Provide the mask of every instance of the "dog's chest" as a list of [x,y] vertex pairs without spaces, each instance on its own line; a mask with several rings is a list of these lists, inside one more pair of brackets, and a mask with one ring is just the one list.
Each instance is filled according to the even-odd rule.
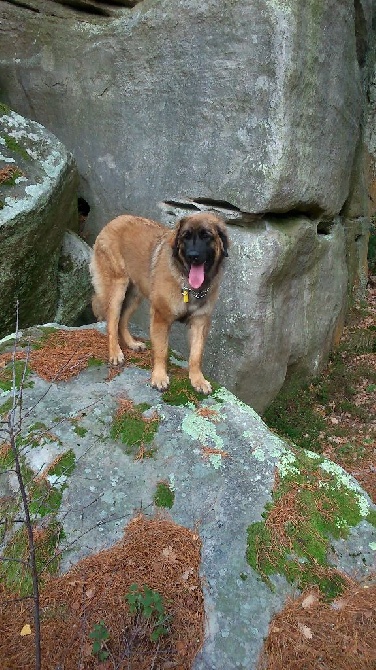
[[180,303],[177,312],[178,313],[177,318],[180,322],[184,322],[188,320],[192,316],[206,313],[207,301],[206,296],[198,298],[194,295],[189,292],[185,292],[183,288]]

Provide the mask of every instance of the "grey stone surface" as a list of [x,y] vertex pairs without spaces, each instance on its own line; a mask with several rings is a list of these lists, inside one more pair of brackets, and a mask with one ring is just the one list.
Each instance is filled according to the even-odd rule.
[[70,326],[77,325],[77,321],[82,313],[90,303],[93,291],[89,269],[89,265],[92,252],[91,247],[81,238],[75,233],[71,231],[67,231],[64,236],[59,261],[58,284],[58,305],[54,320],[58,323]]
[[[270,499],[276,469],[288,469],[291,455],[284,443],[270,431],[254,411],[223,388],[200,403],[200,407],[215,410],[217,417],[204,418],[194,406],[171,406],[162,401],[160,394],[150,386],[150,371],[129,367],[111,381],[106,381],[107,369],[103,366],[88,368],[72,381],[49,384],[33,374],[26,380],[35,384],[23,391],[24,435],[32,424],[42,422],[47,426],[39,446],[24,450],[23,455],[35,472],[39,472],[59,454],[73,448],[76,455],[76,468],[68,479],[59,515],[64,526],[66,551],[61,568],[66,570],[81,558],[113,544],[122,537],[124,525],[141,509],[146,514],[154,514],[153,494],[158,481],[166,480],[175,491],[175,502],[169,514],[175,522],[197,530],[203,542],[201,570],[203,579],[207,620],[204,646],[194,664],[195,670],[228,670],[232,668],[255,670],[258,656],[272,615],[281,608],[291,588],[280,576],[274,580],[275,590],[271,591],[248,565],[245,557],[248,525],[260,519],[265,506]],[[161,419],[153,446],[157,449],[152,458],[137,461],[126,453],[121,442],[110,438],[110,428],[119,397],[129,397],[134,403],[147,402]],[[350,542],[343,541],[332,561],[351,571],[351,552],[360,552],[356,567],[357,577],[367,573],[376,548],[375,531],[365,521],[355,529]],[[344,481],[357,490],[366,516],[370,501],[346,474]],[[226,452],[227,456],[216,453],[206,456],[204,446]],[[343,471],[333,464],[334,476],[342,477]],[[9,340],[1,345],[10,346]]]
[[16,318],[16,301],[19,300],[19,317],[21,327],[52,319],[55,315],[58,297],[57,279],[59,254],[65,230],[78,225],[77,216],[77,176],[72,157],[54,136],[37,123],[26,119],[13,112],[0,110],[0,167],[16,166],[21,174],[12,185],[3,184],[0,188],[0,199],[3,205],[0,212],[0,337],[14,329]]
[[[319,223],[302,216],[292,217],[281,222],[275,218],[260,219],[245,227],[238,225],[240,215],[235,212],[229,222],[230,250],[204,358],[204,368],[209,376],[224,384],[258,411],[263,411],[281,388],[287,375],[298,374],[302,377],[317,374],[325,362],[346,306],[348,274],[346,263],[345,230],[340,219],[321,228]],[[173,343],[186,356],[186,334],[181,325],[174,325],[173,330]],[[182,208],[163,208],[161,219],[169,225],[189,211]]]
[[33,1],[38,13],[3,3],[0,54],[0,81],[4,99],[26,116],[36,117],[74,153],[81,174],[83,195],[92,206],[91,225],[97,232],[106,221],[125,210],[155,218],[157,201],[187,197],[221,199],[249,212],[283,212],[295,210],[338,215],[348,195],[363,103],[361,67],[363,50],[367,49],[372,7],[371,1],[355,3],[339,0],[297,2],[290,0],[187,1],[176,4],[175,0],[145,0],[132,9],[121,9],[116,19],[66,11],[62,17],[48,16],[48,3]]

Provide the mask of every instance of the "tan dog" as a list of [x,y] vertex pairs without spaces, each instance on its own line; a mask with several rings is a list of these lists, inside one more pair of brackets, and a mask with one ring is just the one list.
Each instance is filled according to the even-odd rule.
[[122,345],[134,350],[145,349],[144,343],[134,339],[128,329],[129,318],[138,306],[143,297],[149,298],[151,309],[150,333],[153,356],[152,386],[162,390],[168,387],[167,363],[169,330],[173,322],[177,320],[188,323],[190,340],[189,377],[193,387],[199,392],[210,393],[212,388],[201,372],[201,364],[204,347],[210,325],[212,313],[218,294],[223,258],[228,255],[228,238],[224,222],[210,213],[200,213],[180,219],[173,231],[153,221],[129,215],[120,216],[107,224],[99,234],[96,240],[90,268],[95,292],[93,299],[93,310],[98,319],[106,320],[109,340],[109,359],[111,364],[118,365],[124,361],[124,355],[119,344],[119,337]]

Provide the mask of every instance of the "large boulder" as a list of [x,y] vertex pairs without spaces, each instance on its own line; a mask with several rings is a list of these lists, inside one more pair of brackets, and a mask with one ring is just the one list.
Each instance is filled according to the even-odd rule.
[[16,318],[16,304],[18,300],[19,324],[23,327],[55,318],[58,300],[58,263],[64,234],[67,228],[78,226],[77,205],[77,173],[72,156],[55,137],[36,122],[30,121],[13,112],[2,109],[0,113],[0,173],[4,176],[0,185],[0,313],[0,336],[14,329]]
[[31,4],[37,12],[3,3],[2,39],[0,49],[0,79],[2,95],[24,115],[36,118],[59,137],[75,155],[83,181],[83,195],[92,206],[91,225],[97,232],[109,218],[126,210],[155,218],[158,201],[186,197],[223,200],[247,212],[288,212],[292,210],[338,215],[347,198],[362,114],[362,67],[372,20],[372,0],[355,2],[332,0],[319,4],[314,0],[303,3],[236,0],[232,2],[209,0],[204,3],[192,0],[176,5],[175,0],[145,0],[132,9],[118,9],[117,18],[99,17],[67,9],[58,17],[48,15],[52,3],[32,0]]
[[[227,265],[208,341],[205,368],[207,374],[233,390],[260,412],[270,403],[282,386],[286,378],[297,375],[301,378],[318,374],[327,357],[338,327],[343,323],[347,292],[348,272],[346,264],[346,238],[344,226],[339,219],[323,226],[303,216],[291,217],[282,221],[268,217],[254,222],[246,228],[239,225],[241,220],[234,212],[228,224],[231,243]],[[168,224],[189,211],[183,205],[179,208],[165,208],[161,218]],[[174,340],[179,350],[186,355],[186,334],[180,324],[173,326]],[[225,210],[216,209],[221,215],[230,216]]]
[[[312,452],[294,451],[269,430],[253,410],[224,388],[217,388],[208,399],[196,395],[184,379],[183,363],[172,356],[171,389],[162,395],[150,386],[149,353],[138,355],[138,366],[128,358],[129,365],[111,380],[105,363],[106,343],[101,331],[90,328],[53,330],[49,327],[18,334],[17,364],[23,368],[27,344],[32,342],[22,396],[22,429],[17,441],[22,447],[22,462],[27,481],[33,522],[37,528],[60,528],[56,541],[49,550],[53,557],[62,549],[61,570],[66,570],[82,558],[113,544],[122,537],[124,525],[133,518],[136,509],[152,516],[158,508],[156,492],[161,483],[170,490],[169,514],[174,522],[194,530],[202,539],[201,568],[204,589],[206,618],[205,643],[193,666],[197,670],[256,669],[258,656],[271,618],[294,588],[289,582],[299,582],[299,565],[309,584],[322,574],[318,582],[330,592],[343,582],[343,575],[331,572],[333,565],[359,579],[373,570],[376,543],[375,508],[355,480],[335,464]],[[296,488],[284,507],[282,526],[287,534],[293,526],[294,500],[299,499],[298,535],[291,547],[284,548],[277,566],[271,559],[280,548],[271,543],[265,523],[267,513],[290,484]],[[8,338],[0,343],[2,393],[0,419],[9,411],[13,397],[11,388],[14,341]],[[6,444],[5,423],[0,436],[0,495],[13,502],[18,491]],[[3,545],[6,557],[20,558],[11,545],[12,523],[6,524]],[[11,562],[2,563],[0,573],[10,580],[15,571]],[[312,556],[316,542],[321,553],[317,561]],[[65,612],[64,603],[53,608],[58,615]],[[151,575],[154,561],[145,567],[145,574]],[[316,495],[317,507],[311,505],[309,495]],[[156,554],[155,563],[166,558]],[[178,572],[175,579],[188,579]],[[303,482],[300,490],[296,485],[296,480]],[[43,559],[48,566],[50,553]]]

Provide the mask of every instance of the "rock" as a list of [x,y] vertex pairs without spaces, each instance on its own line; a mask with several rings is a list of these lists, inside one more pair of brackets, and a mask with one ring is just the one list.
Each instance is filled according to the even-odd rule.
[[117,9],[117,18],[100,17],[66,8],[60,17],[48,15],[51,5],[40,0],[33,0],[34,12],[4,2],[0,59],[0,72],[4,99],[26,116],[35,116],[74,153],[82,179],[82,194],[92,207],[90,218],[93,232],[98,232],[107,220],[125,211],[156,218],[158,201],[188,197],[226,201],[246,212],[273,213],[295,211],[336,216],[347,199],[360,129],[363,103],[362,70],[371,32],[372,1],[366,0],[354,3],[329,0],[318,8],[316,0],[298,4],[292,1],[240,0],[233,2],[210,0],[204,3],[190,0],[179,5],[167,0],[156,3],[145,0],[132,9]]
[[89,269],[89,264],[91,257],[91,248],[75,233],[68,231],[64,236],[59,262],[58,285],[58,291],[59,295],[58,306],[54,320],[55,322],[70,326],[77,325],[77,320],[90,303],[93,291]]
[[57,139],[36,122],[27,120],[14,112],[0,109],[0,150],[1,170],[8,169],[9,179],[0,185],[2,207],[0,211],[0,313],[0,336],[14,329],[16,318],[16,301],[19,300],[19,321],[21,327],[54,319],[58,297],[57,277],[60,249],[66,229],[77,227],[77,176],[72,157]]
[[[336,507],[339,537],[347,528],[346,507],[353,506],[352,534],[349,543],[345,538],[331,551],[330,562],[350,572],[354,568],[358,577],[372,570],[376,531],[368,515],[376,513],[367,496],[341,468],[315,454],[304,452],[298,457],[267,427],[256,413],[223,387],[206,399],[162,395],[150,387],[150,370],[132,365],[111,380],[98,352],[94,361],[76,377],[59,382],[42,379],[34,369],[33,350],[44,363],[42,348],[54,333],[51,327],[22,333],[19,348],[31,340],[32,351],[23,395],[22,452],[25,463],[38,475],[60,455],[70,454],[70,470],[49,483],[64,495],[51,497],[57,503],[43,523],[57,519],[63,524],[64,536],[60,544],[64,551],[61,567],[66,570],[84,556],[110,546],[122,537],[124,525],[141,509],[152,516],[156,508],[153,501],[158,482],[165,481],[174,493],[174,501],[169,513],[174,522],[198,531],[203,544],[201,569],[204,586],[207,623],[205,643],[194,664],[195,670],[228,670],[232,668],[254,669],[272,615],[281,608],[292,587],[283,575],[277,573],[264,582],[246,557],[255,547],[249,540],[249,531],[260,526],[272,493],[277,468],[281,480],[296,479],[308,466],[326,482],[318,489],[320,496],[343,491],[346,508]],[[114,419],[120,398],[125,398],[138,408],[140,421],[155,419],[156,427],[151,444],[141,437],[133,448],[125,443],[130,434],[128,428],[114,430]],[[65,329],[59,332],[68,336],[92,332],[92,326],[81,330]],[[12,350],[12,342],[8,338],[0,344],[2,350]],[[142,444],[144,458],[134,459]],[[179,369],[175,366],[171,378],[177,379]],[[359,553],[355,566],[350,554]],[[11,395],[9,391],[3,393],[3,403]],[[297,559],[290,555],[287,559],[288,564]],[[10,409],[0,406],[0,414]],[[299,558],[302,565],[309,559]],[[307,488],[312,491],[314,479]]]
[[[344,227],[340,220],[324,225],[302,216],[286,217],[281,221],[277,218],[263,218],[247,224],[247,228],[239,225],[242,221],[241,214],[217,208],[216,212],[223,215],[228,219],[231,244],[219,298],[215,311],[204,359],[205,373],[228,387],[259,412],[263,411],[279,391],[286,379],[296,375],[301,378],[318,374],[326,360],[338,328],[342,326],[347,297],[348,271],[346,265],[346,247]],[[181,207],[165,207],[161,217],[169,225],[189,211],[182,203]],[[173,343],[186,356],[186,333],[181,324],[173,326]],[[145,327],[147,315],[141,322]]]

